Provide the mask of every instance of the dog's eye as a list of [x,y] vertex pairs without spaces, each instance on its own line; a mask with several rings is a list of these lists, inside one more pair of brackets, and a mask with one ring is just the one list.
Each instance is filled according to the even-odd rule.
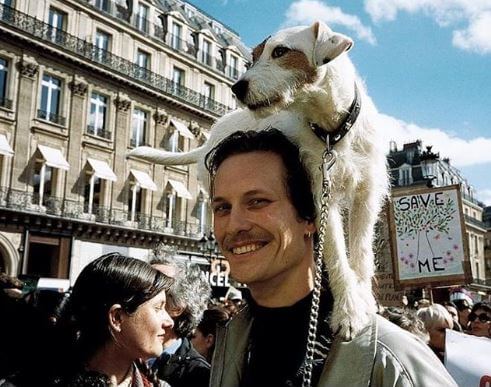
[[272,58],[276,59],[284,55],[291,50],[287,47],[279,46],[275,48],[274,49],[272,52]]

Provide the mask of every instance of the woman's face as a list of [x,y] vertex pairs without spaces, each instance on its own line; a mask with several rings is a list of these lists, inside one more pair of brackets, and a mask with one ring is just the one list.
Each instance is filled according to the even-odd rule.
[[132,358],[139,358],[146,359],[159,356],[163,350],[164,335],[165,331],[173,327],[173,321],[165,309],[166,301],[165,290],[158,294],[158,295],[139,306],[133,314],[127,314],[123,312],[124,316],[122,320],[120,333],[118,336],[118,342],[124,342],[123,347],[129,351]]
[[476,336],[485,337],[491,337],[491,331],[490,333],[491,325],[491,313],[486,311],[482,309],[478,309],[469,315],[469,329],[470,327],[469,333]]

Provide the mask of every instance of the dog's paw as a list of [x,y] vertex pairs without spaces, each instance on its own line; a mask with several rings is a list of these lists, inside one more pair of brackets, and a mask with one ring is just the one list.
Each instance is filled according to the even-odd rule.
[[360,298],[359,294],[354,294],[352,293],[347,297],[340,301],[335,301],[330,321],[330,324],[333,331],[344,340],[350,340],[356,336],[370,321],[369,316],[374,313],[374,308],[371,303],[367,303],[367,300]]

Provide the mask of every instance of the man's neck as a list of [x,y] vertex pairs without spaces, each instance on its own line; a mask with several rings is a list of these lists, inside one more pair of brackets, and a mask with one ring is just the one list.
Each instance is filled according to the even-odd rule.
[[309,264],[301,264],[293,273],[290,271],[288,275],[280,274],[263,282],[257,282],[248,284],[252,297],[257,304],[261,306],[274,308],[279,307],[291,306],[308,295],[313,290],[314,278],[314,270],[313,265],[306,261]]

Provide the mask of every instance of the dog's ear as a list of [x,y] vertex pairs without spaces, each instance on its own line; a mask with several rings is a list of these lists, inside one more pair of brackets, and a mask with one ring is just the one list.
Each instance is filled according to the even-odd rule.
[[341,54],[351,49],[353,45],[352,39],[342,34],[333,32],[328,26],[321,22],[315,22],[311,27],[313,32],[315,41],[314,46],[313,59],[316,66],[321,66],[331,61]]

